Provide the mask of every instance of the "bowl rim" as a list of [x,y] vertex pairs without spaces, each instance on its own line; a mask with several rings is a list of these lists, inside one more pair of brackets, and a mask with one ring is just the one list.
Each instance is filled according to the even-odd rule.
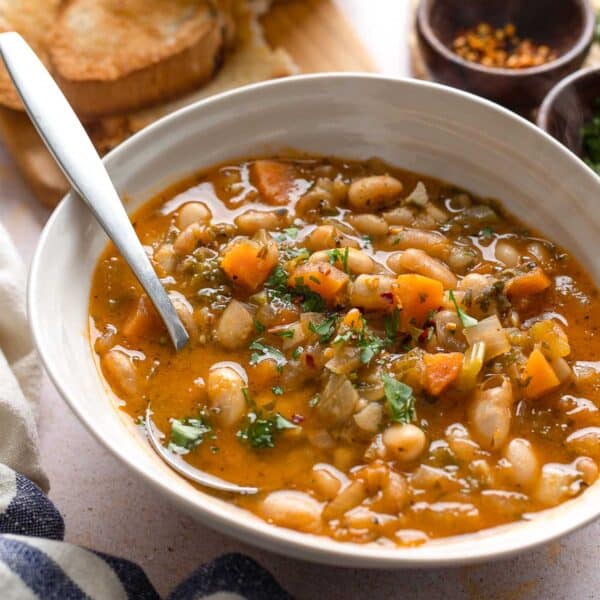
[[[440,538],[418,548],[386,547],[341,542],[276,526],[261,520],[235,518],[221,508],[199,504],[181,494],[174,494],[165,478],[159,473],[142,468],[112,440],[106,438],[73,398],[69,382],[63,380],[53,365],[52,355],[44,352],[40,322],[37,290],[44,261],[44,247],[54,233],[54,225],[69,202],[78,201],[72,190],[61,201],[49,218],[41,234],[31,263],[27,289],[27,309],[32,337],[46,371],[62,398],[96,440],[120,461],[162,496],[197,518],[202,512],[202,523],[229,536],[280,554],[330,565],[384,569],[426,568],[472,564],[508,557],[539,546],[582,527],[600,516],[600,506],[593,512],[581,516],[558,519],[553,528],[547,528],[536,536],[520,536],[519,542],[480,552],[475,535],[469,547],[458,552],[439,552],[433,557],[417,550],[426,548],[443,547],[444,540],[453,538]],[[432,82],[377,74],[344,72],[292,76],[248,85],[204,99],[166,115],[129,138],[106,155],[103,160],[109,169],[112,162],[121,164],[126,159],[131,145],[158,129],[168,130],[170,124],[188,114],[230,98],[244,95],[255,90],[268,90],[273,87],[310,85],[333,79],[340,80],[379,81],[431,89],[479,104],[519,122],[525,127],[543,137],[570,161],[577,158],[551,136],[520,116],[501,106],[470,93]]]
[[554,104],[561,93],[566,89],[570,87],[576,82],[591,76],[597,76],[599,81],[599,98],[600,96],[600,65],[578,70],[566,77],[562,79],[552,87],[544,98],[540,106],[536,120],[536,123],[544,132],[549,133],[549,118]]
[[497,67],[487,67],[464,59],[450,50],[446,45],[442,43],[430,22],[430,6],[437,0],[422,0],[419,4],[416,17],[418,29],[431,47],[449,61],[462,68],[489,75],[522,78],[529,76],[543,75],[563,67],[573,60],[590,46],[593,41],[596,16],[589,0],[576,0],[578,6],[584,20],[583,29],[576,42],[569,50],[554,60],[542,65],[520,69],[512,69]]

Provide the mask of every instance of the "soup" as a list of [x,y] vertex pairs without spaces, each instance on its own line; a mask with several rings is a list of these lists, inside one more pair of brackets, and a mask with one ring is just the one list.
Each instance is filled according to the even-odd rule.
[[564,250],[523,225],[496,205],[435,179],[389,167],[377,161],[355,162],[332,159],[274,159],[223,164],[178,184],[153,199],[133,217],[134,226],[192,339],[187,347],[176,354],[150,302],[116,250],[110,245],[98,263],[92,283],[90,314],[92,341],[104,374],[129,416],[142,421],[148,404],[169,449],[193,465],[231,482],[260,488],[256,495],[222,497],[277,525],[347,541],[419,545],[433,538],[466,533],[519,520],[578,495],[596,480],[600,455],[600,316],[598,291],[576,260]]

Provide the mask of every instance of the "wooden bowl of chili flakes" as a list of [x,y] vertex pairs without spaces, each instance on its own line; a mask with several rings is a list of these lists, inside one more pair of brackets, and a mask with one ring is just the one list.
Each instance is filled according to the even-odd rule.
[[594,37],[595,14],[588,0],[530,0],[526,2],[499,0],[479,0],[467,3],[462,0],[422,0],[418,8],[416,22],[419,44],[429,76],[433,80],[480,95],[527,116],[539,105],[546,94],[557,82],[580,67],[588,53]]

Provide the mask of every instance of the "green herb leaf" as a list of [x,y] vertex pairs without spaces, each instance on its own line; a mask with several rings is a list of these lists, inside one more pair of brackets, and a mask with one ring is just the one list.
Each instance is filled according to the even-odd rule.
[[400,322],[400,310],[395,306],[392,313],[387,315],[384,321],[384,325],[386,336],[390,342],[395,341],[399,330]]
[[392,421],[403,423],[409,423],[415,420],[416,415],[415,406],[415,398],[411,387],[397,380],[389,374],[384,372],[382,377],[384,384],[384,392]]
[[491,227],[487,226],[480,230],[478,236],[483,239],[491,239],[493,236],[495,232],[494,231]]
[[289,339],[294,337],[294,331],[290,329],[285,329],[287,330],[283,330],[275,332],[275,335],[279,336],[283,338]]
[[292,353],[292,358],[294,359],[298,359],[302,354],[304,350],[305,349],[301,346],[299,346],[295,348]]
[[342,266],[344,272],[349,273],[348,264],[349,248],[345,246],[342,250],[338,248],[332,249],[327,251],[328,259],[330,264],[335,265],[338,261]]
[[449,293],[450,298],[454,305],[456,309],[458,315],[462,323],[464,328],[469,328],[474,326],[478,324],[478,320],[470,316],[464,311],[460,308],[455,298],[454,294],[451,289]]
[[337,316],[332,316],[327,318],[319,324],[315,325],[312,321],[309,324],[309,330],[318,335],[321,342],[325,343],[330,340],[335,330],[337,323]]
[[296,429],[298,427],[278,413],[269,417],[265,418],[254,412],[248,414],[245,427],[241,429],[237,432],[237,438],[256,449],[269,448],[274,448],[276,433],[288,429]]
[[296,239],[299,231],[300,230],[296,227],[288,227],[290,228],[285,228],[283,231],[288,237],[292,239]]
[[272,389],[272,393],[279,396],[283,395],[283,388],[280,386],[273,386]]
[[201,417],[197,418],[171,419],[171,434],[167,449],[179,454],[185,454],[202,443],[204,436],[212,431],[211,426]]
[[261,334],[264,333],[265,329],[265,327],[260,321],[255,318],[253,318],[254,327],[257,332],[257,333]]
[[255,340],[250,344],[249,349],[254,351],[250,357],[250,364],[255,365],[265,360],[271,360],[275,361],[278,370],[280,373],[287,362],[287,360],[283,353],[278,349],[264,344],[259,340]]

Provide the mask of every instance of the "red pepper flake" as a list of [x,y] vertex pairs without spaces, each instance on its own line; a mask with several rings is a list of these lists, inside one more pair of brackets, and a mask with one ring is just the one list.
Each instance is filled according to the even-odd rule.
[[306,354],[305,357],[307,366],[311,368],[315,368],[315,362],[314,357],[310,354]]
[[393,304],[393,294],[390,292],[384,292],[380,294],[381,298],[390,303],[391,304]]
[[305,417],[303,415],[296,413],[294,413],[291,418],[291,420],[294,424],[299,425],[305,421]]

